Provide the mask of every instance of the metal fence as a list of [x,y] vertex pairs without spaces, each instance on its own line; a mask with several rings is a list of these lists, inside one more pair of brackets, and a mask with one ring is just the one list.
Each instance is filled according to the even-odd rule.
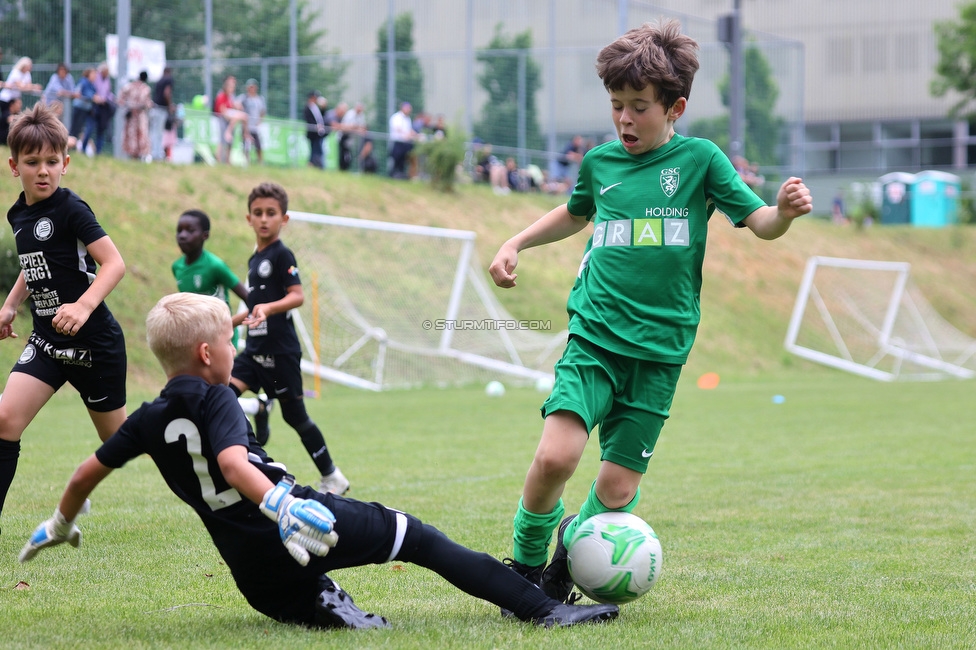
[[[365,104],[375,141],[382,146],[397,100],[411,100],[415,113],[444,116],[450,128],[464,133],[467,139],[491,140],[497,154],[550,167],[574,134],[598,143],[612,133],[607,96],[593,68],[597,51],[627,29],[665,17],[678,17],[685,31],[699,42],[701,63],[687,111],[677,126],[678,132],[694,134],[701,123],[728,114],[719,87],[728,74],[729,56],[715,22],[678,14],[638,0],[328,0],[291,0],[288,4],[266,0],[278,13],[263,13],[262,24],[241,23],[238,13],[255,4],[233,0],[67,0],[27,1],[0,5],[0,25],[5,35],[4,75],[18,55],[33,56],[35,81],[45,83],[59,61],[68,61],[75,76],[106,55],[91,46],[115,32],[166,42],[167,64],[174,69],[176,100],[188,104],[198,95],[212,96],[226,74],[257,79],[274,118],[299,119],[307,91],[314,88],[327,96],[333,106],[340,101]],[[746,31],[746,44],[765,59],[777,95],[769,111],[776,119],[775,132],[756,135],[774,141],[774,154],[758,163],[771,173],[802,173],[803,119],[803,46],[798,42]],[[43,34],[45,46],[33,45],[41,52],[23,51],[36,42],[20,35],[25,30]]]

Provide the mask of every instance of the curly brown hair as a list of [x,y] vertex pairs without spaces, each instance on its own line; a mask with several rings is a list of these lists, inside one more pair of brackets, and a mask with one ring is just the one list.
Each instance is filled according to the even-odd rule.
[[671,19],[658,23],[648,23],[627,32],[605,47],[598,54],[596,66],[598,74],[607,90],[618,91],[627,86],[640,92],[648,85],[654,86],[658,100],[668,109],[681,97],[688,99],[694,77],[699,68],[698,52],[699,46],[695,40],[681,32],[681,25],[677,20]]

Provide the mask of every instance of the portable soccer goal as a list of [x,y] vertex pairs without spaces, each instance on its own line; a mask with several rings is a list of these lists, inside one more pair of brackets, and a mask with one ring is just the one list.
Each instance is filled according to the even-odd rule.
[[941,317],[912,282],[909,263],[836,258],[816,256],[808,260],[785,340],[786,350],[809,360],[882,381],[907,380],[969,379],[976,376],[976,340],[955,328]]
[[453,385],[506,378],[527,383],[552,377],[553,367],[565,345],[567,333],[561,325],[555,332],[551,321],[514,319],[500,304],[490,288],[487,273],[477,262],[474,232],[291,211],[286,241],[299,261],[306,297],[304,305],[293,313],[303,348],[302,370],[319,378],[375,391],[429,385]]

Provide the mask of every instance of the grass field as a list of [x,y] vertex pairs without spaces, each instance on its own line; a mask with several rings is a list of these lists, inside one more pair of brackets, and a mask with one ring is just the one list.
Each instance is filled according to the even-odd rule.
[[[240,597],[196,516],[170,493],[147,458],[112,475],[95,495],[92,513],[79,521],[85,535],[81,549],[57,548],[22,567],[15,559],[28,534],[51,513],[72,470],[96,447],[96,437],[73,390],[57,395],[26,432],[20,467],[0,522],[0,648],[592,648],[976,648],[976,529],[973,382],[880,384],[814,366],[784,353],[782,342],[805,260],[812,254],[912,262],[913,278],[940,313],[969,336],[976,336],[976,228],[917,229],[898,227],[846,230],[809,217],[776,243],[762,242],[716,218],[710,227],[699,337],[647,478],[637,512],[655,527],[665,548],[663,577],[647,596],[623,608],[620,619],[608,626],[550,631],[502,620],[494,607],[458,593],[438,577],[414,566],[391,565],[344,571],[336,576],[364,608],[388,616],[396,626],[390,631],[323,633],[276,624],[251,610]],[[480,261],[485,268],[500,243],[556,204],[557,198],[534,195],[496,196],[485,186],[462,186],[452,195],[434,194],[426,185],[300,169],[179,167],[77,157],[64,182],[89,202],[127,261],[127,276],[107,301],[126,332],[131,410],[158,387],[161,374],[144,344],[146,310],[173,287],[169,266],[178,254],[174,239],[177,215],[191,206],[207,210],[215,226],[208,247],[242,273],[254,242],[244,220],[246,192],[261,180],[274,180],[288,188],[294,210],[475,230]],[[325,385],[323,399],[308,401],[311,414],[324,428],[331,450],[353,484],[352,496],[411,511],[463,543],[501,558],[510,553],[511,518],[541,427],[538,392],[511,387],[503,399],[487,399],[480,387],[372,394]],[[518,290],[496,293],[514,317],[565,320],[564,302],[585,242],[586,235],[522,254]],[[297,437],[274,412],[269,451],[306,483],[318,478]],[[567,507],[578,508],[597,469],[596,445],[592,442],[580,470],[567,489]],[[11,367],[30,328],[26,310],[14,325],[22,339],[0,345],[0,369]],[[720,371],[723,382],[713,391],[698,390],[693,379],[705,371]],[[21,188],[11,178],[0,184],[0,202],[11,205]],[[815,210],[827,211],[829,197],[815,197]]]
[[[972,434],[972,383],[882,384],[837,373],[815,372],[806,377],[724,380],[716,390],[702,391],[685,376],[647,477],[637,512],[655,527],[664,547],[664,571],[656,587],[607,626],[548,631],[501,619],[496,608],[459,593],[437,576],[412,565],[386,565],[343,571],[334,575],[364,608],[388,616],[395,626],[391,631],[317,632],[277,624],[247,608],[193,513],[168,492],[149,460],[141,459],[112,475],[94,495],[92,513],[79,521],[85,536],[79,550],[59,546],[21,567],[15,556],[35,524],[50,514],[72,469],[95,447],[96,437],[71,392],[58,395],[26,433],[20,468],[5,509],[0,544],[0,637],[5,648],[187,648],[332,647],[355,648],[586,648],[609,643],[618,648],[976,648],[976,497],[972,488],[976,440]],[[308,401],[313,417],[325,425],[331,449],[353,483],[352,497],[383,502],[420,516],[463,543],[503,558],[509,551],[511,514],[540,429],[538,392],[514,387],[501,399],[487,398],[479,388],[369,394],[330,386],[321,399]],[[274,413],[269,451],[303,481],[314,480],[313,468],[295,436]],[[593,443],[565,496],[570,509],[579,505],[598,464]]]

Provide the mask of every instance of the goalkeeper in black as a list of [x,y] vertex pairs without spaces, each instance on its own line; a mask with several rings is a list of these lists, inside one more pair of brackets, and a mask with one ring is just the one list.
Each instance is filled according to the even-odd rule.
[[327,573],[337,569],[393,561],[410,562],[434,571],[462,590],[512,612],[519,619],[548,627],[611,620],[619,614],[616,605],[567,605],[546,596],[543,591],[489,555],[465,548],[410,514],[297,485],[282,465],[273,462],[256,442],[247,419],[228,385],[235,353],[230,315],[220,299],[180,292],[162,298],[147,316],[147,340],[169,380],[156,400],[144,404],[73,474],[53,516],[38,526],[19,555],[22,562],[32,559],[41,549],[66,542],[78,547],[81,535],[74,518],[87,508],[87,497],[110,472],[143,453],[150,455],[170,489],[198,513],[243,596],[254,609],[277,621],[326,628],[389,628],[386,618],[361,611]]

